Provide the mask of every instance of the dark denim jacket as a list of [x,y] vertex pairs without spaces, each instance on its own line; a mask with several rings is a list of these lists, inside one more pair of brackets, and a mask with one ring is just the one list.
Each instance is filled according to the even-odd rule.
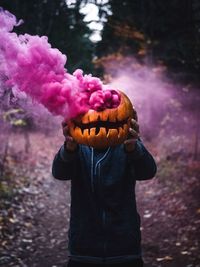
[[141,141],[137,141],[135,152],[125,153],[123,145],[111,147],[104,151],[98,151],[88,146],[80,145],[78,151],[73,153],[67,152],[63,145],[55,157],[52,170],[53,175],[56,179],[67,180],[71,179],[71,213],[69,235],[69,249],[71,258],[78,261],[103,263],[104,262],[122,262],[127,260],[141,257],[141,248],[140,244],[141,240],[140,231],[140,218],[137,212],[135,197],[135,186],[136,180],[145,180],[154,177],[156,170],[156,165],[154,159],[144,146]]

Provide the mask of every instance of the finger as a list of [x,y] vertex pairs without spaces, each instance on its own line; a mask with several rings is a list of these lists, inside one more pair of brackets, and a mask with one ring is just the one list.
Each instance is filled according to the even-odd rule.
[[74,139],[70,136],[68,135],[66,136],[65,137],[65,141],[69,143],[75,143]]
[[68,124],[67,127],[66,125],[63,129],[63,133],[66,137],[66,135],[70,135],[69,128]]
[[65,146],[67,150],[74,151],[77,147],[77,143],[72,139],[74,141],[66,141],[66,142]]
[[136,140],[139,136],[138,132],[133,129],[134,128],[129,128],[129,133],[131,137],[132,138],[136,138]]
[[126,139],[129,139],[138,138],[138,134],[133,128],[129,128],[128,133],[128,138]]
[[125,146],[126,145],[135,144],[137,140],[138,139],[128,139],[124,141]]
[[134,119],[132,117],[131,122],[131,124],[134,126],[135,125],[139,126],[138,122]]
[[131,124],[135,125],[134,124],[138,122],[136,120],[132,118],[131,120]]
[[133,119],[131,119],[131,125],[134,130],[138,132],[139,132],[139,125],[137,121]]

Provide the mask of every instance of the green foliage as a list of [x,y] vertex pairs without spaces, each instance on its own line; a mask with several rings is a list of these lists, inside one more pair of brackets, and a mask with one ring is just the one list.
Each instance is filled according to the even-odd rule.
[[1,182],[0,180],[0,195],[2,199],[11,199],[13,195],[13,191],[12,187],[8,186],[9,185],[5,182]]
[[9,124],[16,127],[23,127],[27,126],[27,122],[25,116],[21,118],[20,119],[19,115],[24,115],[24,111],[23,110],[18,108],[19,109],[11,109],[3,113],[3,117],[4,121],[11,123]]

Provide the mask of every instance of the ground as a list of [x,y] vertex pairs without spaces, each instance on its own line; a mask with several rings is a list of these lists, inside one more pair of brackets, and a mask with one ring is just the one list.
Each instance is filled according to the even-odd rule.
[[[38,133],[30,133],[30,147],[27,153],[22,152],[27,140],[22,138],[20,133],[13,133],[9,140],[9,149],[4,162],[5,168],[1,184],[0,225],[1,232],[0,237],[0,266],[7,267],[66,267],[67,260],[67,234],[69,218],[70,198],[70,181],[57,181],[51,175],[51,166],[54,155],[64,140],[61,133],[57,136]],[[139,211],[142,223],[142,242],[145,267],[200,267],[200,196],[199,192],[200,186],[200,163],[183,157],[169,157],[164,160],[158,159],[158,173],[154,179],[137,183],[136,191]]]

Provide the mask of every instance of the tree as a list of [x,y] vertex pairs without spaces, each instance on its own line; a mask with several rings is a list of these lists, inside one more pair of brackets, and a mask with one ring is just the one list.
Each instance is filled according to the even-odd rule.
[[200,35],[199,29],[200,19],[200,5],[198,0],[186,0],[182,1],[178,0],[162,1],[154,0],[150,1],[146,0],[127,0],[119,1],[109,0],[110,9],[106,16],[106,20],[102,34],[102,39],[97,46],[97,53],[98,57],[106,56],[115,53],[119,53],[124,56],[129,55],[133,55],[139,60],[147,57],[154,62],[163,62],[175,72],[199,73],[200,63],[199,51]]
[[80,13],[80,7],[81,1],[76,1],[76,4],[72,6],[66,4],[65,0],[41,0],[43,1],[37,0],[30,1],[22,0],[1,0],[1,6],[11,12],[19,19],[23,19],[24,23],[15,30],[19,33],[24,33],[26,32],[33,35],[47,35],[52,46],[57,48],[68,57],[67,68],[71,73],[77,68],[82,68],[86,72],[92,72],[93,70],[92,60],[93,56],[94,45],[89,38],[91,31],[83,20],[84,19],[84,15]]

